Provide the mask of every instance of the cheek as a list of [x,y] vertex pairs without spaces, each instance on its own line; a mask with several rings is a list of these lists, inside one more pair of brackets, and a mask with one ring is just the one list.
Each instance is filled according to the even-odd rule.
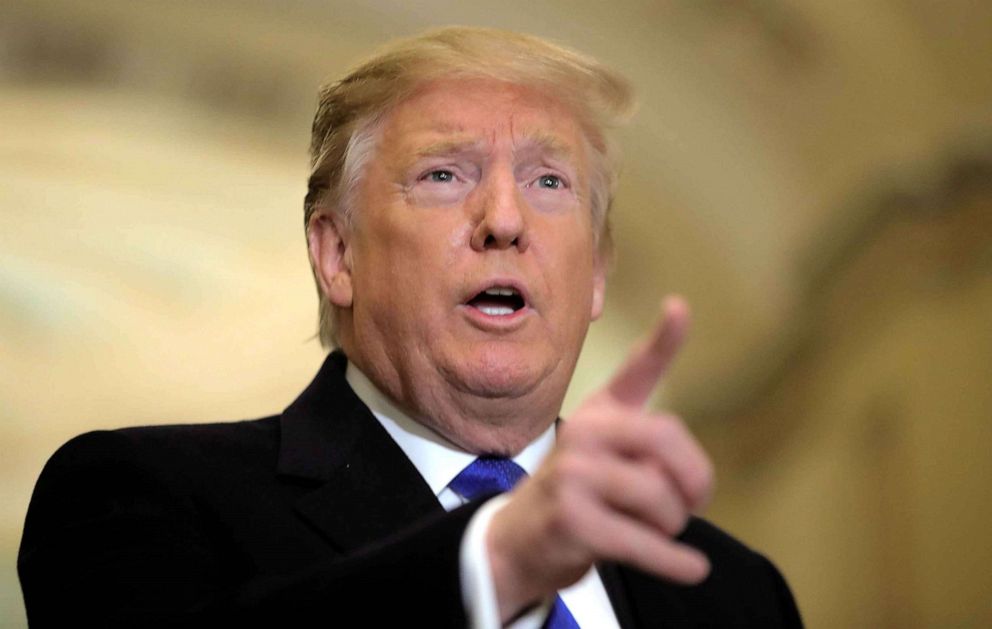
[[375,241],[365,247],[362,279],[374,285],[366,288],[370,302],[375,297],[380,314],[398,320],[417,320],[423,325],[437,320],[439,309],[445,307],[457,291],[457,280],[462,277],[465,264],[464,254],[471,231],[470,225],[442,221],[440,216],[415,211],[410,222],[377,232]]
[[[539,263],[545,270],[550,292],[553,296],[553,300],[566,310],[570,319],[583,326],[590,321],[594,312],[595,293],[599,278],[593,252],[595,245],[591,236],[587,229],[576,229],[570,232],[563,230],[556,232],[560,237],[554,241],[554,246],[543,252]],[[567,232],[571,237],[564,237]]]
[[447,268],[452,269],[458,269],[459,260],[471,249],[470,243],[473,230],[472,226],[466,221],[464,221],[450,226],[444,236],[439,235],[437,245],[442,241],[445,245],[442,254]]
[[586,272],[591,266],[595,244],[591,224],[573,216],[567,217],[539,217],[535,224],[535,233],[541,233],[543,237],[533,239],[535,244],[539,243],[541,264],[557,268],[561,271],[572,276],[573,280],[577,281],[579,272]]
[[408,245],[392,234],[380,229],[371,234],[362,234],[361,243],[353,249],[353,267],[356,317],[370,316],[379,321],[384,320],[388,314],[399,310],[403,299],[407,293],[399,288],[407,281],[401,274],[404,270],[401,261],[411,255],[406,249]]

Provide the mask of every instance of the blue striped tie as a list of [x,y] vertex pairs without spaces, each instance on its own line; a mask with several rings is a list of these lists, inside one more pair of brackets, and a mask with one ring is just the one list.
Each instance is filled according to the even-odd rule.
[[[467,500],[472,500],[481,495],[508,491],[526,475],[525,471],[511,459],[485,456],[477,459],[456,476],[448,485],[451,489]],[[578,625],[560,597],[556,596],[550,613],[544,625],[544,629],[579,629]]]

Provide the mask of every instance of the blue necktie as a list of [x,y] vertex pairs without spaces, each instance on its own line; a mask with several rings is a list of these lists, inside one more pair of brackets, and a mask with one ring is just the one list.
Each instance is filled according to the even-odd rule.
[[[472,500],[480,495],[507,491],[525,476],[526,472],[512,460],[505,458],[484,456],[477,459],[456,476],[448,485],[451,489],[467,500]],[[544,629],[579,629],[578,625],[560,597],[556,596],[550,613],[544,625]]]

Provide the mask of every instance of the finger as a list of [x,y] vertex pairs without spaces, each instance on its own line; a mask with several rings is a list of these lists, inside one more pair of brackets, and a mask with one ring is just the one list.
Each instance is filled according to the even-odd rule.
[[645,571],[678,583],[687,584],[698,584],[709,574],[710,565],[706,556],[697,549],[672,539],[657,530],[623,514],[600,507],[593,498],[576,497],[578,504],[575,511],[583,515],[573,520],[573,535],[584,543],[595,557],[627,563]]
[[613,423],[610,430],[603,432],[601,436],[609,446],[630,456],[649,461],[672,479],[689,510],[696,511],[703,507],[711,495],[714,477],[713,466],[704,450],[678,417],[660,414],[631,417],[626,421]]
[[607,386],[606,391],[616,401],[627,406],[642,408],[649,398],[658,381],[665,372],[679,350],[688,329],[689,317],[688,304],[679,296],[669,296],[663,302],[661,319],[649,338],[633,350]]
[[610,505],[637,520],[649,525],[670,536],[675,537],[684,530],[688,522],[689,514],[687,505],[681,493],[664,474],[660,473],[657,467],[649,464],[615,460],[601,463],[591,481],[595,489]]

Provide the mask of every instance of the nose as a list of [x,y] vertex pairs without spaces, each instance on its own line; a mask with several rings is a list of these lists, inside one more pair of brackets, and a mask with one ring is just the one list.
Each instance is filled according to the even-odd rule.
[[512,172],[501,173],[493,172],[484,186],[476,227],[472,233],[471,244],[473,249],[480,252],[492,249],[502,250],[514,247],[520,252],[525,251],[529,245],[529,238],[525,210],[526,202],[522,197]]

